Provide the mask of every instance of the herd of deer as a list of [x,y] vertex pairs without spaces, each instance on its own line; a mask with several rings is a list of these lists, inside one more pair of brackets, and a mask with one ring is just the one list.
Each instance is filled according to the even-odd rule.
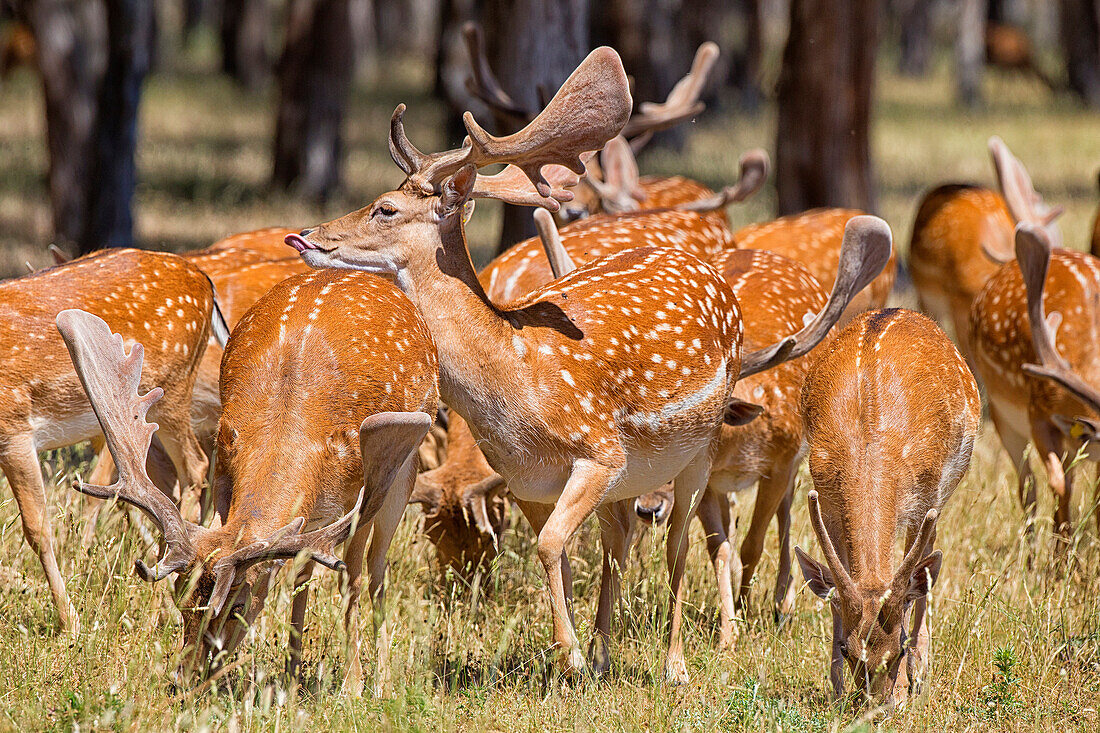
[[[64,629],[77,634],[80,625],[55,557],[37,452],[91,440],[102,448],[92,476],[74,489],[135,506],[159,529],[162,547],[154,565],[136,561],[137,575],[150,583],[175,575],[188,668],[210,671],[241,641],[285,561],[302,556],[293,603],[289,669],[299,664],[309,579],[315,563],[343,573],[348,654],[344,690],[362,692],[358,607],[365,556],[375,632],[376,690],[385,688],[390,643],[382,606],[387,550],[407,505],[419,503],[442,570],[462,578],[491,570],[513,501],[532,527],[551,602],[553,641],[565,673],[609,671],[611,628],[621,575],[638,522],[666,522],[671,620],[665,674],[674,683],[689,679],[681,636],[683,577],[693,515],[703,524],[719,592],[721,646],[732,645],[772,518],[779,527],[780,557],[774,600],[777,615],[791,610],[790,516],[798,465],[809,456],[809,516],[825,562],[794,548],[809,589],[827,601],[834,621],[830,679],[840,697],[847,665],[860,693],[887,706],[919,687],[928,663],[927,596],[941,569],[935,524],[967,468],[981,421],[980,376],[996,428],[1018,469],[1021,499],[1030,512],[1036,495],[1023,449],[1034,442],[1058,499],[1056,527],[1070,529],[1070,463],[1081,449],[1100,457],[1099,269],[1095,256],[1062,249],[1054,219],[1003,142],[990,141],[1002,194],[974,186],[943,186],[925,196],[912,234],[911,271],[924,309],[953,325],[961,350],[925,315],[884,306],[896,276],[890,229],[882,220],[850,210],[817,210],[730,232],[723,207],[757,191],[768,172],[761,150],[743,155],[738,184],[716,193],[687,178],[640,178],[631,151],[658,130],[698,114],[698,94],[717,49],[708,44],[665,103],[633,106],[621,60],[610,48],[594,50],[537,115],[516,108],[480,62],[470,83],[475,95],[524,119],[518,133],[493,137],[467,113],[461,148],[425,155],[406,138],[400,105],[391,120],[388,146],[406,181],[361,210],[299,233],[275,228],[231,237],[203,251],[183,254],[107,250],[0,284],[4,400],[0,408],[0,463],[17,500],[26,537],[42,563]],[[477,273],[463,232],[478,197],[535,207],[540,237],[519,243]],[[574,625],[567,542],[593,512],[598,516],[604,561],[594,637],[586,659]],[[753,519],[738,553],[732,545],[730,498],[757,484]],[[904,530],[906,552],[899,566],[892,561],[895,536]],[[208,495],[200,495],[215,456]]]

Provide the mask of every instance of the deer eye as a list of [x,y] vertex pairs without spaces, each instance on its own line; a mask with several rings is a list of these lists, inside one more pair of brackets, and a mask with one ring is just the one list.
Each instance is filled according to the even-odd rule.
[[385,218],[391,218],[398,213],[397,209],[389,203],[381,203],[376,207],[372,213],[372,218],[380,217]]

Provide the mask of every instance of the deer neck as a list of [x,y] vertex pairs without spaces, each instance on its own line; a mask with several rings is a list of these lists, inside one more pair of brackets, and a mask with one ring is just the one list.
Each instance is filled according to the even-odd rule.
[[499,410],[500,394],[516,394],[528,371],[522,355],[527,352],[525,335],[489,298],[479,280],[470,259],[463,229],[459,217],[454,217],[440,225],[440,249],[418,259],[411,259],[407,267],[397,277],[398,284],[411,299],[424,320],[437,348],[440,371],[440,393],[442,398],[465,418],[476,424],[479,416]]

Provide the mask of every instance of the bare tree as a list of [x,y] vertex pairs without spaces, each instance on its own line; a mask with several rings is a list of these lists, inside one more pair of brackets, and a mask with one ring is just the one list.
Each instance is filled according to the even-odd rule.
[[900,30],[900,46],[899,69],[901,73],[910,76],[924,76],[927,72],[932,53],[932,40],[931,15],[933,0],[894,0],[894,10]]
[[18,8],[34,32],[37,43],[37,61],[45,90],[47,137],[50,159],[48,175],[55,235],[60,242],[72,244],[82,253],[109,246],[131,246],[134,242],[131,206],[136,181],[135,160],[138,109],[143,82],[151,63],[155,37],[154,5],[143,0],[112,0],[77,2],[62,0],[25,0]]
[[982,104],[981,84],[985,63],[985,34],[987,11],[987,0],[960,0],[958,9],[959,17],[956,46],[957,93],[960,104],[972,108]]
[[271,22],[269,0],[223,0],[221,19],[222,71],[250,89],[259,89],[267,79],[270,72],[270,63],[268,43]]
[[[588,0],[487,0],[486,5],[485,26],[490,58],[503,88],[518,104],[529,109],[540,109],[544,95],[552,95],[588,52]],[[522,207],[506,206],[499,247],[500,251],[515,243],[536,234],[530,210]]]
[[1100,0],[1061,0],[1061,28],[1067,73],[1070,87],[1085,103],[1094,108],[1100,108]]
[[791,21],[778,89],[777,184],[780,215],[820,206],[850,206],[874,211],[875,201],[870,144],[870,128],[875,58],[879,39],[880,7],[876,0],[791,0],[790,12]]
[[284,188],[292,188],[303,196],[320,199],[329,197],[340,184],[343,146],[342,128],[357,55],[357,29],[362,28],[365,0],[292,0],[288,9],[285,47],[278,68],[280,96],[277,113],[274,158],[273,182]]

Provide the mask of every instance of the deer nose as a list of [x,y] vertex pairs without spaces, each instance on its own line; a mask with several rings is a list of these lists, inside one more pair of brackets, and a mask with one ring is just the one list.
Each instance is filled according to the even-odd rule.
[[311,234],[316,231],[316,228],[305,228],[298,234],[303,237],[309,236]]

